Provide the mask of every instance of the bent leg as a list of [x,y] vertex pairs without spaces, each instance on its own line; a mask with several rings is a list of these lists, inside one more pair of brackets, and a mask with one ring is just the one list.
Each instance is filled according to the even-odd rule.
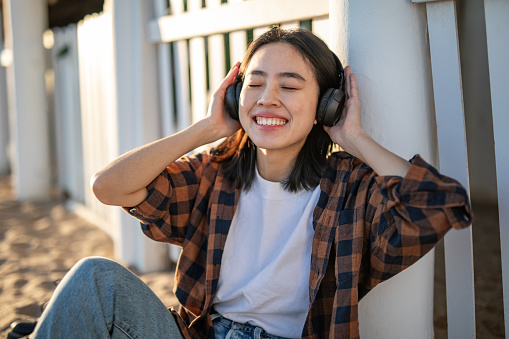
[[148,286],[130,271],[114,261],[103,258],[94,257],[81,260],[69,271],[57,288],[47,307],[38,322],[33,338],[169,338],[182,338],[180,332],[172,315]]

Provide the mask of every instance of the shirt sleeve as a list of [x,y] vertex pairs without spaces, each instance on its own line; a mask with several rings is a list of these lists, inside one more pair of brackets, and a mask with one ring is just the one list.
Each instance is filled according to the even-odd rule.
[[370,287],[393,276],[414,263],[434,247],[451,228],[461,229],[471,225],[472,215],[470,204],[466,190],[455,180],[441,174],[417,154],[411,161],[411,167],[405,178],[394,176],[374,176],[376,184],[372,185],[368,197],[366,216],[366,227],[369,227],[370,245]]
[[199,192],[203,174],[209,164],[209,155],[205,153],[201,153],[194,156],[185,156],[171,164],[152,181],[147,187],[147,196],[145,200],[138,205],[133,207],[123,207],[124,210],[141,222],[143,232],[150,238],[157,241],[167,242],[178,245],[182,245],[186,235],[190,217],[198,194]]

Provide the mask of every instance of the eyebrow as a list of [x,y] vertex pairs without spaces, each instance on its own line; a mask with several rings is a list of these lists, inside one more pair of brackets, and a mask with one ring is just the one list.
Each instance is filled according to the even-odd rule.
[[[306,82],[305,78],[299,74],[295,72],[279,72],[281,73],[277,73],[276,77],[281,78],[293,78],[298,80],[302,82]],[[267,72],[260,70],[253,70],[248,74],[246,75],[257,76],[261,76],[265,77],[267,76]]]

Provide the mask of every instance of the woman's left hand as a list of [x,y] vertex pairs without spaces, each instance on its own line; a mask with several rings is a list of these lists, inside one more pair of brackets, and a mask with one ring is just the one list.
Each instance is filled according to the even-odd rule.
[[355,139],[366,132],[361,128],[361,109],[355,75],[351,70],[350,66],[347,66],[344,71],[346,83],[345,84],[345,90],[346,98],[341,118],[336,125],[330,127],[324,126],[325,131],[329,134],[333,142],[341,146],[346,151],[356,156],[354,139]]
[[351,69],[348,65],[345,69],[346,86],[346,100],[340,121],[335,125],[331,127],[324,126],[325,131],[329,134],[333,142],[337,143],[347,152],[358,158],[373,168],[378,175],[395,175],[404,177],[410,168],[410,163],[393,153],[384,148],[368,135],[361,127],[361,110],[356,81],[354,73],[352,73]]

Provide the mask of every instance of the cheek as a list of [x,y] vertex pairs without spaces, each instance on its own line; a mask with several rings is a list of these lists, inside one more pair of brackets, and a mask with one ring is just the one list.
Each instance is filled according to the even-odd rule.
[[248,95],[243,91],[242,90],[239,100],[239,118],[241,122],[244,121],[248,120],[248,116],[250,111],[254,105],[255,103],[254,97],[253,99],[252,96]]
[[316,98],[309,100],[300,107],[303,107],[305,111],[305,115],[310,119],[307,120],[310,120],[314,125],[314,123],[316,119],[316,113],[317,111],[318,99]]

